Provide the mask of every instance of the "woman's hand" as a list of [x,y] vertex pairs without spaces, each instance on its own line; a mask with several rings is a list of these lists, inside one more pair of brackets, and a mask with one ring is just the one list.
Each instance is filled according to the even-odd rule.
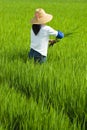
[[51,38],[49,41],[49,46],[53,46],[55,43],[59,42],[58,39],[52,40]]

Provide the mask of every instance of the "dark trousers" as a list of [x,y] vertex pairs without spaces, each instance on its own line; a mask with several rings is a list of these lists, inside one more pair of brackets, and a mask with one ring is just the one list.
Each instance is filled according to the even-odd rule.
[[28,55],[31,60],[33,58],[35,62],[44,63],[46,60],[46,56],[41,55],[40,53],[31,48],[29,54]]

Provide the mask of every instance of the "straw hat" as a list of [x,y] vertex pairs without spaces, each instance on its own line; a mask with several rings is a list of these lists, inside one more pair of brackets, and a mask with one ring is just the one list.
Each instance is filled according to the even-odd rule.
[[37,8],[39,9],[36,9],[34,18],[31,20],[31,24],[44,24],[52,20],[53,16],[51,14],[47,14],[42,8]]

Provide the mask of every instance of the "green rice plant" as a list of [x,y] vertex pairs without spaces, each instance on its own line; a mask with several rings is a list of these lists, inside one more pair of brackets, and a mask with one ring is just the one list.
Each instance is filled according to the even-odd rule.
[[[71,0],[66,2],[63,0],[62,1],[58,0],[54,1],[50,0],[50,1],[45,0],[45,1],[36,0],[32,2],[29,0],[23,1],[0,0],[0,26],[1,24],[0,31],[0,105],[0,129],[13,130],[87,130],[87,103],[86,98],[87,100],[87,32],[87,16],[86,18],[87,12],[87,4],[86,0],[77,1]],[[52,14],[53,14],[54,18],[48,25],[49,25],[56,29],[61,30],[65,33],[65,38],[63,39],[52,47],[49,48],[48,53],[47,61],[44,65],[34,64],[33,60],[28,60],[28,52],[30,48],[30,28],[31,30],[30,20],[33,16],[33,12],[37,7],[41,7]]]
[[[37,104],[32,97],[29,100],[24,96],[19,93],[16,92],[14,88],[10,89],[7,84],[6,86],[5,84],[4,89],[2,85],[0,88],[0,95],[1,95],[0,99],[0,103],[2,103],[2,105],[0,107],[0,118],[1,122],[4,126],[7,129],[12,130],[16,129],[17,130],[27,129],[25,130],[32,129],[40,129],[38,130],[47,129],[56,129],[60,130],[62,129],[66,130],[67,129],[71,130],[75,128],[76,130],[77,126],[72,125],[71,128],[69,125],[70,123],[68,118],[67,115],[64,114],[62,110],[58,115],[55,110],[51,105],[49,109],[49,111],[46,106],[43,106],[43,104],[41,100]],[[8,95],[5,95],[6,94]]]

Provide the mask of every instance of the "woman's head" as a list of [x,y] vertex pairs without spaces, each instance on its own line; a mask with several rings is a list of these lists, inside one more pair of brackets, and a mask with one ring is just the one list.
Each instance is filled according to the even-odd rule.
[[52,20],[53,16],[52,15],[45,12],[44,9],[40,8],[38,8],[37,10],[36,8],[35,15],[31,21],[31,24],[44,24]]

